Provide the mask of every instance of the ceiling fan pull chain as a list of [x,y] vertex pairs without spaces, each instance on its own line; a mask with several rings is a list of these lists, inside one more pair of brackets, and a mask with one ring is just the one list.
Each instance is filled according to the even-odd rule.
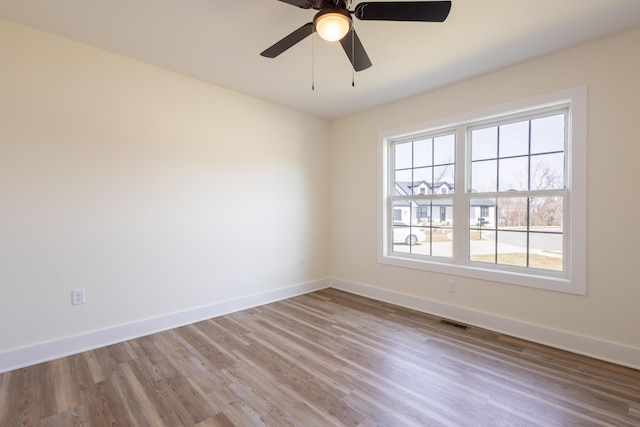
[[315,38],[313,34],[311,36],[311,47],[312,45],[311,54],[311,63],[312,83],[312,91],[315,91],[315,45],[314,40]]

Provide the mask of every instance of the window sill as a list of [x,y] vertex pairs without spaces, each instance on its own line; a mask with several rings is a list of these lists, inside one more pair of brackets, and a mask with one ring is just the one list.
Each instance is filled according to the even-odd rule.
[[444,262],[430,261],[419,259],[410,259],[405,256],[384,255],[380,255],[378,259],[379,263],[398,267],[409,268],[443,274],[465,277],[487,281],[502,283],[572,294],[581,295],[586,295],[586,281],[559,277],[537,275],[501,270],[497,270],[467,265],[460,265]]

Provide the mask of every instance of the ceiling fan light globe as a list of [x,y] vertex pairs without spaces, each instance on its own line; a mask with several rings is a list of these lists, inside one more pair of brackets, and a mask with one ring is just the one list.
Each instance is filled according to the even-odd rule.
[[344,14],[336,12],[328,12],[317,17],[315,21],[315,27],[320,37],[327,41],[332,42],[341,40],[349,31],[351,27],[351,21],[350,17]]

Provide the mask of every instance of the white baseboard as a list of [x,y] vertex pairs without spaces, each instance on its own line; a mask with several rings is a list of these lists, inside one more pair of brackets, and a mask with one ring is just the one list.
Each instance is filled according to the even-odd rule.
[[0,353],[0,373],[5,372],[71,355],[163,331],[234,312],[326,288],[329,284],[329,279],[322,279],[316,281],[290,286],[221,302],[188,310],[143,320],[133,323],[118,326],[21,348]]
[[326,288],[328,286],[381,301],[387,302],[464,323],[561,349],[640,370],[640,349],[515,320],[386,290],[363,284],[336,279],[323,279],[238,298],[171,314],[52,341],[0,353],[0,373],[5,372],[121,342],[257,306]]
[[545,327],[495,315],[446,304],[357,283],[336,279],[331,279],[331,287],[348,292],[420,311],[459,322],[475,326],[545,345],[640,370],[640,348],[632,347]]

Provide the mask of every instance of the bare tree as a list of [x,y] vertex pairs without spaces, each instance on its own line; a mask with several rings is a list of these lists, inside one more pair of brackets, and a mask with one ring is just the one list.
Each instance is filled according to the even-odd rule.
[[[528,220],[529,226],[560,226],[562,222],[562,213],[563,201],[561,197],[534,197],[529,200],[528,205],[526,198],[510,198],[502,200],[499,214],[502,224],[506,226],[525,226]],[[532,166],[530,174],[525,170],[514,173],[514,183],[519,191],[531,191],[557,189],[562,188],[563,182],[562,171],[543,160],[537,160]]]
[[[531,225],[552,226],[558,226],[562,224],[562,198],[558,197],[540,197],[536,198],[532,198],[530,203],[531,221]],[[536,162],[531,174],[531,190],[545,190],[562,188],[564,182],[561,171],[553,167],[547,162],[541,160]]]
[[563,184],[562,172],[553,167],[547,162],[543,160],[537,160],[532,169],[531,178],[531,190],[541,190],[562,188]]
[[433,184],[440,183],[446,183],[454,186],[454,166],[452,158],[447,158],[447,164],[439,166],[433,168]]
[[500,225],[508,227],[522,227],[526,226],[528,217],[527,214],[527,199],[519,197],[520,198],[505,198],[500,200],[499,215]]

